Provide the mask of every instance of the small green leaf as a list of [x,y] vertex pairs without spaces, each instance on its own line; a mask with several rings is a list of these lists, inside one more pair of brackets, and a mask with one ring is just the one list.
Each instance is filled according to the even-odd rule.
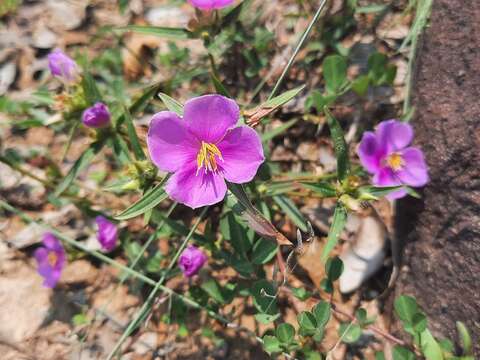
[[469,332],[467,328],[463,322],[457,321],[456,323],[457,331],[460,337],[462,345],[464,355],[473,355],[472,350],[472,340]]
[[332,294],[334,289],[333,288],[333,283],[328,279],[326,278],[322,280],[320,284],[320,288],[327,293]]
[[294,296],[299,299],[299,300],[304,301],[308,299],[312,296],[312,293],[304,288],[302,287],[297,288],[293,287],[292,286],[291,290]]
[[358,341],[362,333],[362,331],[359,325],[358,324],[348,323],[342,323],[339,328],[339,329],[338,333],[340,337],[342,342],[349,344],[354,343]]
[[267,335],[263,337],[263,346],[265,351],[270,354],[274,353],[281,352],[282,349],[281,349],[279,340],[274,336]]
[[369,85],[370,81],[368,76],[366,75],[362,75],[358,77],[352,82],[352,90],[360,96],[365,96],[368,90]]
[[276,299],[275,300],[276,293],[276,289],[274,285],[270,282],[264,279],[255,282],[252,287],[250,291],[253,298],[254,305],[260,312],[268,314],[273,315],[277,313]]
[[99,90],[94,79],[91,74],[87,71],[83,74],[83,75],[81,84],[87,101],[89,106],[90,106],[102,100],[102,98]]
[[310,95],[309,99],[308,99],[310,103],[314,106],[319,114],[323,113],[324,112],[324,108],[325,106],[329,106],[335,102],[338,96],[338,95],[335,94],[331,95],[323,95],[320,91],[316,90],[314,90]]
[[394,305],[395,311],[398,317],[403,321],[408,324],[412,324],[414,315],[418,313],[419,309],[416,301],[412,296],[403,295],[396,299]]
[[393,349],[392,356],[393,354],[393,360],[415,360],[415,354],[414,354],[409,350],[403,347],[399,346],[395,346]]
[[263,143],[265,143],[275,137],[281,134],[296,123],[299,119],[300,118],[295,118],[291,120],[290,120],[279,126],[269,131],[263,133],[261,137]]
[[291,324],[285,323],[281,323],[276,329],[276,336],[277,338],[281,343],[288,344],[292,342],[295,334],[295,330],[293,326]]
[[266,325],[270,324],[281,316],[279,313],[272,315],[261,313],[259,313],[254,315],[255,319],[260,323]]
[[334,212],[333,220],[329,232],[327,239],[327,242],[323,250],[321,259],[324,263],[326,261],[330,253],[333,249],[337,243],[341,233],[346,223],[347,217],[347,213],[345,207],[338,202]]
[[442,349],[437,342],[428,329],[425,329],[420,335],[420,344],[422,351],[424,355],[427,360],[444,360]]
[[342,260],[337,256],[328,259],[325,265],[325,268],[326,274],[329,280],[333,282],[334,281],[338,279],[341,275],[343,271],[344,267]]
[[210,279],[202,283],[201,288],[213,299],[220,304],[225,304],[230,302],[230,297],[227,291],[224,291],[227,289],[222,289],[222,288],[215,279]]
[[88,318],[85,314],[81,313],[74,315],[72,319],[72,322],[74,326],[79,326],[89,324],[90,322]]
[[330,94],[334,94],[339,92],[346,82],[347,70],[347,63],[344,57],[337,55],[330,55],[325,58],[323,62],[323,72],[325,80],[327,92]]
[[332,139],[337,160],[337,176],[339,181],[342,182],[346,179],[349,174],[350,170],[350,166],[348,154],[348,148],[344,136],[343,131],[339,123],[333,116],[329,110],[325,106],[324,110],[327,117],[327,122],[329,126]]
[[294,223],[298,228],[304,232],[307,232],[306,220],[301,213],[294,203],[288,198],[282,195],[277,195],[272,197],[277,205],[281,206],[280,207],[286,214]]
[[183,28],[163,27],[155,26],[133,25],[129,25],[129,26],[118,28],[118,30],[123,31],[130,31],[144,34],[157,36],[174,39],[185,39],[194,38],[193,33],[188,30]]
[[318,327],[324,328],[326,325],[330,319],[331,313],[331,304],[323,300],[313,307],[312,311],[316,319]]
[[167,180],[165,179],[153,188],[149,190],[136,202],[114,218],[120,220],[125,220],[141,215],[147,211],[154,208],[164,200],[168,198],[168,196],[163,188],[164,182]]
[[298,314],[297,319],[298,323],[302,329],[307,331],[308,332],[316,330],[317,326],[317,322],[315,316],[310,312],[306,311],[302,311],[302,312]]
[[387,195],[399,190],[403,188],[403,186],[391,186],[383,187],[367,186],[363,186],[357,189],[358,193],[358,198],[362,200],[375,200],[381,197],[383,197]]
[[318,183],[302,183],[302,186],[314,192],[319,194],[323,197],[336,197],[337,195],[335,188],[330,184],[325,182],[320,182]]
[[357,320],[360,326],[363,327],[363,325],[367,320],[367,313],[365,309],[361,308],[359,310],[358,308],[356,312],[355,313],[355,317]]
[[214,73],[210,73],[210,76],[213,84],[217,93],[229,98],[233,98],[232,97],[226,88],[221,81]]
[[270,261],[276,254],[278,247],[274,242],[261,238],[255,243],[252,252],[252,262],[259,265],[264,264]]
[[82,154],[76,161],[67,174],[60,183],[57,187],[54,193],[54,196],[58,197],[70,186],[78,175],[80,171],[89,165],[95,156],[97,154],[98,154],[104,145],[104,141],[99,141],[92,144],[89,148],[85,150]]
[[305,87],[305,85],[301,86],[285,92],[267,101],[260,106],[263,108],[271,108],[275,109],[285,104],[291,100],[301,92]]
[[165,94],[160,92],[158,95],[159,97],[162,101],[169,111],[175,112],[178,116],[183,117],[183,105],[179,102],[176,100]]
[[425,315],[425,314],[418,312],[413,316],[412,321],[413,330],[417,333],[422,333],[427,327],[427,319]]

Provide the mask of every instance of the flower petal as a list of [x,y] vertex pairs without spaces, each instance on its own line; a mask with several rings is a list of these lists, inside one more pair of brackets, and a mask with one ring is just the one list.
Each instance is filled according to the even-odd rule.
[[218,173],[199,171],[197,175],[197,166],[194,164],[184,168],[174,174],[169,180],[165,188],[168,195],[173,199],[194,209],[203,206],[216,204],[224,198],[227,190],[226,184],[222,176]]
[[366,170],[371,173],[377,173],[380,169],[380,162],[386,151],[385,149],[381,148],[376,136],[373,132],[364,132],[363,136],[357,151],[358,155],[360,159],[361,163]]
[[147,136],[147,145],[150,156],[154,164],[161,170],[167,172],[174,172],[190,162],[194,162],[200,146],[200,144],[188,130],[186,122],[184,121],[174,113],[169,111],[163,111],[154,115],[151,121]]
[[260,138],[255,130],[247,126],[240,126],[228,132],[218,145],[218,148],[222,155],[223,161],[218,162],[220,167],[226,180],[235,183],[243,183],[251,181],[254,177],[259,167],[265,161],[262,144]]
[[420,149],[413,147],[409,147],[402,151],[401,155],[405,163],[403,169],[397,172],[396,171],[396,175],[402,183],[411,186],[415,187],[419,187],[423,186],[427,184],[429,180],[428,173],[428,169],[424,158],[423,153]]
[[224,137],[228,129],[235,126],[239,118],[239,106],[232,100],[220,95],[205,95],[200,97],[194,98],[186,102],[184,109],[184,118],[191,132],[196,135],[199,140],[211,143],[216,143]]
[[380,123],[376,131],[377,137],[378,135],[378,140],[382,146],[387,148],[388,152],[397,151],[402,149],[406,147],[412,142],[414,134],[413,129],[410,124],[396,120],[388,120]]
[[207,10],[218,9],[231,5],[234,1],[235,0],[189,0],[190,3],[194,6],[199,8],[203,10]]
[[115,224],[111,222],[106,218],[100,215],[101,216],[97,216],[95,220],[97,225],[97,238],[103,250],[109,251],[115,248],[118,236],[117,228]]

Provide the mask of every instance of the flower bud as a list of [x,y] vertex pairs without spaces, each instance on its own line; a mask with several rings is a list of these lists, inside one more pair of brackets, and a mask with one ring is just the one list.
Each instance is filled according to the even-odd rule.
[[186,277],[192,277],[198,273],[208,259],[206,255],[199,249],[193,245],[189,245],[182,253],[179,259],[179,266]]
[[83,124],[88,127],[95,128],[102,128],[108,126],[110,123],[110,114],[107,106],[101,102],[97,102],[94,106],[88,108],[83,112],[82,119]]
[[51,74],[67,82],[74,82],[78,76],[78,67],[75,61],[60,50],[56,49],[48,55],[48,64]]

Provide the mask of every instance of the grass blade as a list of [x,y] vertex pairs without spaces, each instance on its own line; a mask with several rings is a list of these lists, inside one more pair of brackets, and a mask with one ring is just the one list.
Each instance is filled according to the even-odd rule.
[[330,253],[333,249],[337,243],[340,235],[346,223],[347,217],[347,212],[345,208],[341,203],[337,203],[334,213],[333,220],[329,232],[327,239],[327,243],[326,243],[322,253],[321,259],[324,263],[326,261]]
[[350,170],[350,166],[348,154],[348,148],[344,136],[343,131],[339,123],[333,116],[326,106],[324,110],[327,117],[327,122],[329,126],[332,140],[334,145],[334,148],[337,159],[337,176],[338,180],[342,182],[346,179],[349,174]]
[[179,102],[171,97],[164,93],[160,92],[158,95],[159,97],[167,108],[168,110],[173,112],[177,114],[178,116],[183,117],[183,105]]

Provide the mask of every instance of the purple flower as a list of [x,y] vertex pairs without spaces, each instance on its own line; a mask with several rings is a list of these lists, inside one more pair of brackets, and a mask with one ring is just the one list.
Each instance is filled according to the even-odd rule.
[[95,128],[102,128],[108,126],[110,123],[110,113],[107,106],[104,103],[98,102],[95,105],[88,108],[83,112],[82,119],[83,124],[88,127]]
[[51,72],[51,74],[64,80],[68,82],[73,82],[78,75],[78,68],[76,62],[60,50],[56,49],[48,55],[49,68]]
[[252,180],[264,159],[261,141],[258,135],[251,127],[241,126],[234,128],[239,118],[239,109],[236,103],[232,100],[219,95],[206,95],[189,100],[185,105],[183,119],[173,112],[165,111],[155,114],[151,121],[147,139],[148,149],[153,162],[162,171],[174,173],[164,188],[171,198],[192,208],[215,204],[224,198],[227,188],[225,180],[234,183],[245,183]]
[[97,238],[102,247],[105,251],[109,251],[113,250],[116,246],[118,236],[117,229],[116,225],[111,222],[102,216],[97,216],[95,220],[98,228],[97,233]]
[[44,279],[43,286],[50,288],[54,288],[60,278],[63,269],[65,265],[66,258],[64,249],[60,241],[51,233],[45,233],[42,240],[43,246],[37,249],[34,254],[38,267],[38,272]]
[[203,10],[211,10],[223,8],[228,6],[232,4],[235,0],[189,0],[190,3],[195,7],[199,8]]
[[[414,187],[422,187],[429,181],[427,165],[426,165],[422,151],[415,147],[409,146],[413,139],[414,134],[412,128],[409,124],[395,120],[390,120],[381,122],[375,132],[365,132],[359,146],[358,153],[361,162],[363,166],[369,173],[373,174],[373,184],[380,187],[391,186],[406,185]],[[392,193],[387,196],[391,199],[397,199],[403,197],[408,193],[403,189]]]
[[182,253],[179,258],[179,266],[186,277],[191,277],[197,274],[199,270],[203,267],[208,258],[200,249],[193,245],[189,245]]

